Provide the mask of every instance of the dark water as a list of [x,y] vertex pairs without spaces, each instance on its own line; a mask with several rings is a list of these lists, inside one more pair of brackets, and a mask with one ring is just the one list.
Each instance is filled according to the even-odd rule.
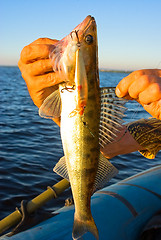
[[[3,218],[14,210],[17,205],[19,207],[22,199],[30,200],[45,190],[47,186],[51,186],[60,180],[61,178],[52,172],[53,167],[59,158],[63,156],[63,152],[60,138],[59,127],[51,120],[43,119],[39,117],[37,108],[33,103],[29,95],[24,81],[17,67],[0,67],[0,151],[0,219]],[[161,155],[160,152],[154,160],[147,160],[138,153],[131,153],[133,154],[124,155],[113,158],[111,161],[120,171],[116,178],[112,179],[112,183],[116,182],[120,180],[156,165],[160,163],[159,159]],[[149,116],[136,102],[129,102],[127,105],[128,109],[125,121],[127,122],[142,118],[146,118]],[[121,79],[127,75],[126,73],[109,73],[101,72],[100,75],[101,86],[115,86]],[[62,196],[55,200],[50,201],[47,205],[47,209],[54,210],[64,205],[64,199],[66,199],[70,192],[66,191]]]

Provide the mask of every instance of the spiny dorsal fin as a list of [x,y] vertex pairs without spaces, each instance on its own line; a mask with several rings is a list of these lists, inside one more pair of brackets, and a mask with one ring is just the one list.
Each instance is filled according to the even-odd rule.
[[59,89],[55,91],[46,98],[43,103],[39,109],[39,114],[41,117],[48,118],[56,118],[60,117],[61,113],[61,100],[60,96]]
[[[107,182],[109,182],[111,178],[113,178],[118,172],[118,171],[104,156],[100,153],[99,159],[98,162],[98,168],[96,176],[94,185],[94,189],[93,192],[97,191],[97,190],[101,189],[106,186]],[[62,177],[68,180],[69,182],[69,177],[66,162],[65,157],[62,157],[59,161],[55,166],[53,170],[55,172]]]
[[104,88],[100,88],[101,100],[101,106],[100,125],[100,129],[99,138],[101,147],[103,147],[110,142],[112,142],[116,136],[117,132],[123,127],[121,125],[124,121],[121,119],[125,116],[124,113],[126,109],[126,107],[124,107],[124,104],[128,101],[124,100],[126,99],[118,98],[115,93],[115,88],[111,88],[108,87]]

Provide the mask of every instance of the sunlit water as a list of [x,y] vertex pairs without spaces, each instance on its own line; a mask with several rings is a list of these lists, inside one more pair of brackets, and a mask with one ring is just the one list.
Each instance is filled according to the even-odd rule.
[[[61,156],[63,156],[63,152],[59,130],[59,127],[51,120],[43,119],[39,117],[37,108],[33,103],[29,95],[24,81],[21,76],[19,69],[16,67],[0,67],[0,141],[0,219],[3,218],[14,210],[17,205],[19,207],[22,199],[30,200],[37,195],[46,189],[47,186],[51,186],[60,180],[61,178],[55,174],[52,169]],[[120,180],[156,165],[160,163],[160,152],[154,160],[149,160],[143,157],[137,152],[126,155],[118,156],[112,159],[111,161],[119,170],[119,174],[110,183],[114,183]],[[127,122],[142,118],[146,118],[150,116],[135,102],[130,102],[125,105],[128,107],[125,120]],[[100,80],[101,86],[116,86],[121,79],[127,75],[126,73],[100,72]],[[64,205],[64,201],[71,192],[68,190],[56,200],[52,200],[46,207],[47,209],[54,210]]]

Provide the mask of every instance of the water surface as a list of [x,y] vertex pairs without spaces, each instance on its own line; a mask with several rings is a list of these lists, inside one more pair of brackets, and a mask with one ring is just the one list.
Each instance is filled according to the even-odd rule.
[[[0,220],[10,213],[14,211],[16,206],[19,207],[22,199],[30,200],[45,190],[47,186],[51,186],[60,180],[61,178],[54,173],[52,169],[56,163],[63,155],[63,151],[60,136],[59,127],[51,120],[43,119],[39,117],[37,108],[33,103],[28,93],[27,88],[18,68],[16,67],[0,67],[0,84],[1,88],[0,93]],[[160,152],[154,160],[149,160],[143,157],[137,152],[129,154],[115,157],[111,161],[119,170],[119,174],[110,182],[113,183],[156,165],[160,163]],[[139,104],[131,101],[127,103],[128,110],[126,118],[124,120],[127,122],[133,121],[137,119],[150,117]],[[127,73],[100,72],[100,80],[101,86],[116,86],[121,79],[127,75]],[[47,204],[46,209],[54,210],[64,205],[64,201],[71,192],[67,191],[56,200],[51,200],[49,204]]]

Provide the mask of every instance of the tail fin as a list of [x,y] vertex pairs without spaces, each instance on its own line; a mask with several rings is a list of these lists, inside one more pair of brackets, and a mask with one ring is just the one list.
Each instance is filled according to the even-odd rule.
[[74,240],[78,239],[83,235],[88,232],[89,232],[97,239],[95,240],[99,240],[98,230],[94,221],[93,217],[91,216],[92,217],[88,220],[82,221],[84,220],[79,220],[75,215],[74,220],[73,231],[72,236]]

